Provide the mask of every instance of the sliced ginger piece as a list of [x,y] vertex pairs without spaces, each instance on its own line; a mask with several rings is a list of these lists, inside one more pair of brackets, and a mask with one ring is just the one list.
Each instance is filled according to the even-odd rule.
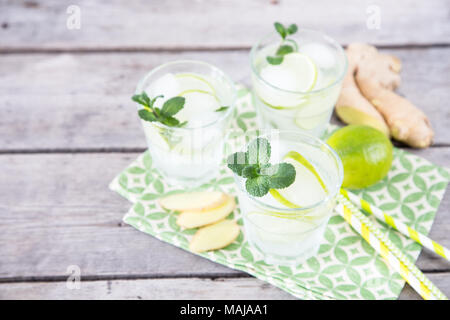
[[362,57],[358,54],[354,54],[355,51],[347,50],[348,64],[348,69],[343,81],[342,89],[338,100],[336,104],[336,112],[339,118],[344,122],[348,124],[358,124],[371,126],[381,131],[389,137],[389,129],[383,117],[377,110],[362,94],[358,88],[354,76],[356,71]]
[[164,197],[159,199],[160,206],[164,208],[169,210],[180,211],[202,211],[217,207],[224,203],[227,199],[227,195],[221,192],[211,191],[203,191],[199,192],[189,192],[176,194]]
[[198,253],[206,251],[215,250],[223,248],[227,246],[233,242],[238,236],[240,232],[240,229],[237,223],[233,220],[223,220],[216,223],[202,228],[198,230],[190,242],[189,249],[194,252]]
[[195,228],[211,224],[221,220],[225,218],[234,210],[236,205],[234,197],[225,194],[226,200],[222,204],[214,208],[211,208],[207,210],[200,210],[184,211],[178,216],[177,220],[177,224],[182,227],[189,229],[190,228]]

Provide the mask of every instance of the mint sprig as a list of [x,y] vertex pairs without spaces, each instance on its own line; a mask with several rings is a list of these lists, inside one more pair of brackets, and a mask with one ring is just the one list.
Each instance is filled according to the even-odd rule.
[[237,152],[231,155],[227,159],[227,165],[236,174],[246,179],[245,185],[248,193],[253,196],[257,197],[261,197],[268,193],[270,189],[280,189],[285,188],[292,184],[295,180],[296,172],[292,164],[286,163],[270,164],[271,147],[269,141],[264,138],[258,138],[250,142],[246,152]]
[[294,34],[299,30],[296,24],[292,24],[287,27],[278,22],[274,22],[274,26],[276,30],[282,39],[282,43],[278,48],[274,56],[267,56],[266,59],[268,63],[274,65],[278,65],[282,63],[285,55],[293,52],[298,50],[298,46],[294,39],[287,39],[288,36]]
[[150,122],[159,122],[167,126],[172,127],[183,127],[188,123],[185,121],[181,122],[173,116],[178,113],[184,106],[185,102],[185,98],[183,97],[177,96],[167,100],[163,105],[161,109],[153,106],[158,98],[163,98],[163,94],[150,99],[146,93],[142,92],[141,94],[133,95],[132,100],[142,105],[144,108],[138,111],[138,115],[142,120]]

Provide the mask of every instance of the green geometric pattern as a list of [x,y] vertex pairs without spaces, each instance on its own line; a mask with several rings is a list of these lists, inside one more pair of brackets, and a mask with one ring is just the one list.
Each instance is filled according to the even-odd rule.
[[[236,242],[223,249],[199,254],[206,258],[234,269],[241,270],[278,287],[301,299],[397,299],[405,282],[398,273],[394,272],[376,252],[338,215],[334,214],[331,218],[318,254],[297,267],[267,265],[259,254],[249,246],[242,231]],[[425,234],[429,232],[437,210],[450,179],[449,170],[433,164],[424,159],[395,148],[393,166],[386,178],[378,184],[356,193],[361,197],[384,210],[391,215]],[[175,223],[177,215],[159,207],[154,199],[173,193],[184,191],[167,185],[153,167],[149,153],[145,152],[111,182],[110,188],[134,203],[123,220],[139,230],[164,241],[187,250],[190,239],[196,230],[183,230]],[[244,130],[255,129],[257,125],[255,112],[251,104],[251,95],[246,88],[240,88],[234,127]],[[373,222],[388,234],[389,238],[414,262],[422,249],[419,245],[371,216]],[[230,171],[223,166],[219,175],[211,181],[196,189],[221,190],[235,195],[235,185]],[[242,221],[238,207],[229,218],[234,219],[242,226]]]

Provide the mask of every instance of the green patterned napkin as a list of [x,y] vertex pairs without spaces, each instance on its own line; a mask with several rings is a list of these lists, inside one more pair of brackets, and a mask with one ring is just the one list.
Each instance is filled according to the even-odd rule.
[[[258,252],[253,249],[247,242],[243,231],[234,243],[224,249],[200,254],[201,256],[234,269],[241,270],[278,287],[301,299],[397,299],[405,282],[398,273],[394,272],[374,250],[337,213],[331,217],[320,248],[319,254],[296,267],[266,264]],[[449,171],[433,164],[424,159],[395,148],[393,166],[386,178],[379,183],[356,194],[419,231],[428,234],[450,177]],[[153,166],[149,153],[145,152],[111,182],[110,188],[134,203],[123,219],[128,224],[161,240],[187,250],[190,239],[196,230],[183,230],[176,223],[176,215],[164,210],[157,205],[156,198],[183,190],[167,185]],[[245,88],[240,89],[234,127],[244,130],[256,128],[256,116],[251,101],[251,95]],[[376,225],[388,234],[389,238],[410,258],[415,262],[421,250],[421,246],[371,216]],[[223,165],[218,176],[200,188],[215,190],[221,190],[235,195],[235,187],[231,172]],[[242,226],[242,219],[238,208],[229,218],[234,219]]]

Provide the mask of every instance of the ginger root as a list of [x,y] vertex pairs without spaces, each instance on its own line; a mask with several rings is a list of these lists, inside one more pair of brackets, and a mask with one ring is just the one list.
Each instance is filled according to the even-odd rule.
[[343,89],[336,105],[336,111],[338,115],[344,122],[352,124],[364,124],[374,127],[400,141],[417,148],[424,148],[431,145],[434,134],[429,121],[425,114],[406,99],[393,92],[400,84],[400,75],[401,63],[399,59],[393,56],[379,53],[375,47],[365,44],[354,43],[348,46],[347,53],[349,64],[349,68],[343,83]]

